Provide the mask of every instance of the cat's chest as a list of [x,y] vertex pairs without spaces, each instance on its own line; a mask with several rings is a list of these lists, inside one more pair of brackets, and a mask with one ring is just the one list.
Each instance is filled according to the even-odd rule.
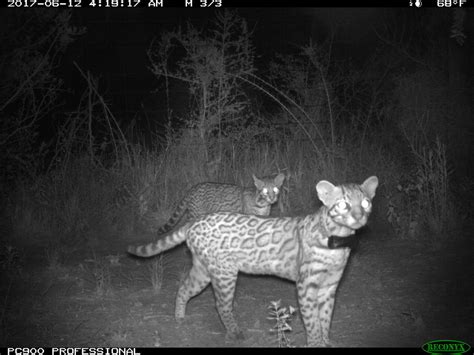
[[272,207],[268,206],[270,205],[261,207],[257,206],[253,203],[254,204],[248,204],[244,206],[243,207],[244,210],[243,213],[250,214],[258,215],[263,216],[268,216],[270,213],[270,208]]

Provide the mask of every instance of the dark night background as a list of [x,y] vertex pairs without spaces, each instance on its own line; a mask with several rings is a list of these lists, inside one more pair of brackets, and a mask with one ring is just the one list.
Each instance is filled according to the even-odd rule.
[[[159,36],[161,32],[185,25],[189,22],[204,29],[209,23],[215,10],[169,8],[165,9],[154,9],[143,8],[132,10],[117,9],[113,11],[89,9],[74,13],[72,18],[74,25],[87,27],[87,33],[79,37],[68,50],[62,73],[69,87],[81,90],[77,71],[71,65],[72,59],[101,78],[104,89],[112,101],[115,113],[125,120],[129,120],[137,115],[142,118],[145,114],[143,109],[156,120],[163,116],[162,100],[164,95],[159,93],[153,94],[157,86],[156,78],[150,75],[147,51],[153,39]],[[257,49],[256,66],[262,75],[268,72],[268,63],[279,53],[283,54],[295,52],[297,48],[306,44],[310,38],[321,42],[326,41],[333,36],[332,55],[335,61],[352,61],[355,66],[363,66],[379,45],[375,30],[381,30],[386,25],[383,21],[398,23],[406,22],[410,25],[423,19],[423,13],[417,13],[411,9],[359,8],[270,8],[243,8],[238,10],[239,14],[248,21],[249,28],[254,29],[253,43]],[[469,57],[464,57],[459,65],[461,71],[469,69]],[[183,102],[176,102],[173,110],[180,112],[185,109],[186,102],[183,98]],[[449,21],[449,17],[438,13],[439,21]],[[411,33],[409,38],[418,37],[418,33]],[[187,95],[184,87],[179,96]],[[423,42],[422,37],[415,40]],[[449,27],[449,22],[444,24]]]
[[[281,299],[284,306],[297,306],[294,284],[271,277],[239,276],[234,309],[248,339],[239,344],[226,341],[210,287],[189,303],[186,324],[178,326],[174,319],[174,296],[191,259],[184,246],[153,260],[133,260],[125,254],[126,245],[153,240],[156,228],[168,219],[177,203],[195,183],[206,181],[252,186],[252,175],[269,176],[284,173],[286,177],[279,202],[273,207],[272,216],[313,214],[319,204],[314,187],[319,180],[360,183],[373,174],[380,179],[368,228],[363,230],[338,290],[330,337],[341,347],[419,347],[433,339],[458,339],[474,345],[472,235],[474,185],[472,175],[474,20],[471,8],[284,8],[256,7],[225,9],[138,8],[134,9],[0,9],[0,199],[0,249],[1,275],[0,346],[251,346],[282,346],[282,339],[267,331],[273,326],[267,319],[269,302]],[[305,332],[298,314],[294,316],[293,331],[286,333],[297,347],[305,344]],[[166,52],[166,36],[172,37],[173,51]]]

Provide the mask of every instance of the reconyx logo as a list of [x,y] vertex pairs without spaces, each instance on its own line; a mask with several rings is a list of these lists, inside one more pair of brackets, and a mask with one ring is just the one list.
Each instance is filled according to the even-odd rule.
[[453,340],[436,340],[425,343],[421,348],[426,352],[433,355],[438,354],[462,354],[467,352],[471,349],[470,345],[461,341]]

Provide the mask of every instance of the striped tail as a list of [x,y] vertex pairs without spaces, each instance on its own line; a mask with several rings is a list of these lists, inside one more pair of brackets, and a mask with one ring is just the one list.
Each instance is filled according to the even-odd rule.
[[145,245],[137,246],[128,246],[127,252],[134,255],[142,257],[149,257],[153,256],[170,249],[180,244],[186,240],[188,227],[184,226],[173,233],[163,238]]
[[185,197],[184,197],[176,208],[172,215],[166,223],[162,226],[157,229],[156,233],[159,235],[167,233],[172,230],[183,217],[185,215],[188,208],[189,201],[188,200],[188,196],[187,196]]

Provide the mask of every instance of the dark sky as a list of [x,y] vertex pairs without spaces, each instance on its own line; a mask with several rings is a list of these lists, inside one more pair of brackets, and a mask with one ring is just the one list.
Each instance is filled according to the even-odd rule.
[[[188,21],[198,28],[208,28],[216,12],[223,10],[167,8],[153,9],[149,8],[129,9],[96,9],[74,11],[73,24],[87,28],[87,33],[79,37],[69,48],[61,66],[62,74],[66,80],[66,86],[75,89],[71,104],[77,105],[77,97],[84,92],[86,85],[72,62],[76,62],[84,71],[89,71],[94,77],[99,78],[100,91],[108,100],[111,111],[125,124],[135,118],[138,122],[147,116],[147,120],[160,121],[165,115],[164,94],[152,93],[159,87],[159,83],[149,69],[150,64],[146,52],[154,38],[158,38],[164,31],[184,27]],[[238,14],[247,20],[249,27],[254,30],[253,41],[256,51],[257,75],[265,77],[270,62],[277,53],[296,53],[300,47],[309,43],[310,38],[317,44],[332,38],[331,61],[351,61],[355,67],[366,65],[366,59],[374,54],[381,41],[376,34],[388,29],[403,32],[405,37],[423,43],[437,38],[449,42],[449,28],[451,15],[438,9],[392,8],[238,8]],[[173,112],[178,115],[188,109],[185,102],[180,102],[173,107]],[[418,33],[411,33],[409,25],[419,22],[427,29]],[[173,97],[184,96],[179,91]]]
[[[63,63],[64,72],[67,78],[67,84],[76,88],[78,95],[85,87],[77,84],[81,80],[71,62],[76,61],[83,70],[87,70],[101,79],[102,88],[114,100],[112,108],[119,116],[123,115],[129,118],[141,109],[141,103],[151,110],[157,98],[149,93],[157,87],[157,81],[148,69],[149,63],[146,52],[152,40],[160,35],[164,31],[183,26],[189,21],[197,27],[205,28],[214,17],[214,10],[168,8],[160,9],[139,8],[141,9],[84,9],[74,13],[73,23],[87,28],[87,33],[79,38],[70,47]],[[333,29],[335,34],[333,49],[335,56],[344,59],[352,58],[357,60],[366,56],[374,42],[374,34],[372,30],[390,10],[365,8],[354,9],[306,8],[240,8],[237,13],[248,21],[249,27],[254,29],[253,43],[256,48],[257,58],[256,64],[261,74],[265,72],[269,62],[278,53],[294,53],[299,46],[307,44],[310,37],[317,41],[325,41]]]

